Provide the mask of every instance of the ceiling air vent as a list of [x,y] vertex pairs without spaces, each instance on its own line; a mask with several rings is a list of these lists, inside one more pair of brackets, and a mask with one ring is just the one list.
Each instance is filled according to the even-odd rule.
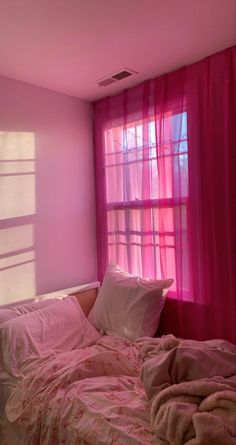
[[112,79],[118,80],[118,81],[123,79],[132,75],[132,73],[128,71],[124,70],[125,71],[122,71],[112,76]]
[[103,80],[98,82],[98,85],[99,87],[103,87],[107,86],[116,82],[116,80],[111,77],[112,78],[107,78]]
[[104,78],[97,81],[98,86],[101,87],[105,87],[109,85],[113,84],[131,76],[139,74],[136,71],[128,69],[123,69],[122,71],[115,73],[109,76]]

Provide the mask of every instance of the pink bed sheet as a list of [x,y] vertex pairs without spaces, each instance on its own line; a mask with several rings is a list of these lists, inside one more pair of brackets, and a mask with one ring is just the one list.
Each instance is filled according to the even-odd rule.
[[[149,404],[140,377],[142,362],[140,351],[140,343],[136,343],[114,336],[104,336],[93,345],[85,348],[77,348],[68,352],[63,352],[49,360],[43,358],[34,371],[29,366],[29,371],[13,390],[6,405],[6,416],[2,424],[1,445],[25,445],[29,444],[46,445],[61,444],[81,445],[85,443],[93,445],[126,445],[157,444],[155,437],[151,430]],[[11,443],[7,439],[11,432]]]

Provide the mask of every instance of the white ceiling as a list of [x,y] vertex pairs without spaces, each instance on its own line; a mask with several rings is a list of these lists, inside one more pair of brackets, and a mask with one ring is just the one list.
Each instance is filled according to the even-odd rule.
[[[9,77],[91,101],[116,92],[145,80],[194,62],[206,56],[236,44],[236,0],[0,0],[0,74]],[[138,76],[127,79],[107,87],[98,87],[96,81],[123,69],[128,68],[139,72]]]

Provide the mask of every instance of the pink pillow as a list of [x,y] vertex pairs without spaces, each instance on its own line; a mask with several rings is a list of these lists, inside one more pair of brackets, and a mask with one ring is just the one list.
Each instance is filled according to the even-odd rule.
[[174,279],[158,280],[144,279],[130,274],[123,271],[115,263],[111,263],[107,268],[103,282],[94,305],[88,316],[89,321],[98,329],[110,333],[114,333],[133,340],[143,336],[153,336],[156,332],[159,322],[161,311],[164,305],[166,294]]
[[16,306],[11,307],[2,309],[0,309],[0,325],[10,320],[19,316],[28,314],[29,313],[43,308],[55,303],[59,301],[60,300],[56,298],[52,298],[50,299],[44,300],[36,302],[31,303],[19,304]]

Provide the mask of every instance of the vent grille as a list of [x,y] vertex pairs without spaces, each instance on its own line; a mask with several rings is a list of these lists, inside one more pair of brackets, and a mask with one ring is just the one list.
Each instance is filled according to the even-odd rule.
[[122,71],[112,76],[112,79],[114,79],[118,81],[123,79],[132,75],[132,73],[127,71]]
[[135,75],[139,74],[135,71],[128,69],[123,69],[122,71],[115,73],[109,76],[104,78],[97,81],[97,85],[100,87],[105,87],[120,81],[134,75]]
[[104,87],[117,82],[116,81],[116,80],[112,78],[107,78],[103,80],[99,82],[98,81],[98,86],[100,87]]

